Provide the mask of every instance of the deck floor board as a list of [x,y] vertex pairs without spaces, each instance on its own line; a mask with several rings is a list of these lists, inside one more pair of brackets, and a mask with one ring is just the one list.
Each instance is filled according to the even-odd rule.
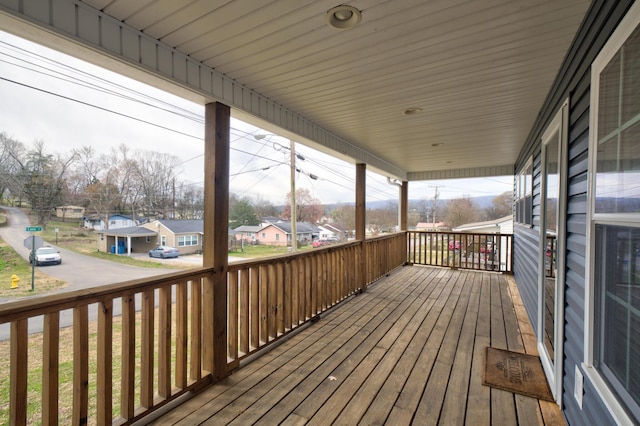
[[481,385],[485,348],[490,345],[500,348],[535,353],[535,347],[530,343],[532,332],[516,288],[510,278],[500,274],[407,265],[372,285],[363,293],[322,314],[320,321],[311,324],[219,383],[211,386],[157,419],[151,424],[232,424],[295,425],[360,424],[509,425],[563,424],[564,420],[557,405]]

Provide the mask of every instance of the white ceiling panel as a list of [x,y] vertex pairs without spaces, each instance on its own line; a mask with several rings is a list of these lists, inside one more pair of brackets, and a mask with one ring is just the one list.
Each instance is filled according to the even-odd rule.
[[[83,0],[86,4],[196,60],[377,158],[414,176],[450,169],[482,169],[514,163],[590,3],[586,0],[355,0],[348,3],[362,11],[362,20],[356,28],[340,31],[329,27],[324,20],[327,10],[342,3],[324,0],[137,0]],[[422,108],[419,114],[405,115],[404,110],[411,107]]]

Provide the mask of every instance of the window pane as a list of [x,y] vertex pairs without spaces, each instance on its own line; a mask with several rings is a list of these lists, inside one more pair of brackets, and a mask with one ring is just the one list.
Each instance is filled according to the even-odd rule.
[[622,122],[623,124],[637,116],[640,112],[640,29],[636,29],[629,39],[625,42],[622,50],[623,66],[623,77]]
[[618,53],[607,66],[600,75],[599,100],[598,123],[598,138],[599,140],[613,131],[618,128],[619,124],[618,116],[619,108],[620,79],[620,54]]
[[613,389],[626,404],[629,410],[637,416],[640,402],[640,334],[638,330],[640,326],[640,228],[606,225],[596,225],[596,306],[598,306],[598,322],[601,327],[597,341],[599,346],[596,352],[596,365]]
[[617,213],[640,212],[640,124],[636,124],[623,132],[620,138],[610,138],[606,142],[599,144],[597,156],[596,195],[596,213]]

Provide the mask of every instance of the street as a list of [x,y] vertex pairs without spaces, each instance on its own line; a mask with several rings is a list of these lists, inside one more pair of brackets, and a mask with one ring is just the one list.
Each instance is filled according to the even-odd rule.
[[[43,272],[55,278],[65,281],[67,285],[48,294],[64,292],[158,275],[177,271],[175,269],[147,268],[131,266],[94,258],[56,247],[60,250],[63,261],[61,265],[38,267]],[[23,246],[24,239],[30,235],[25,229],[30,224],[26,215],[19,208],[1,207],[9,220],[9,226],[0,227],[0,237],[9,244],[24,258],[28,260],[29,250]],[[42,316],[29,320],[29,333],[34,333],[42,331]],[[72,311],[62,311],[59,326],[64,327],[72,325]],[[10,323],[0,324],[0,340],[4,340],[9,338]],[[97,318],[97,305],[91,305],[89,311],[89,317],[92,321]],[[120,301],[114,301],[114,315],[120,315]],[[6,303],[17,299],[0,298],[0,303]],[[176,259],[167,259],[168,262]]]

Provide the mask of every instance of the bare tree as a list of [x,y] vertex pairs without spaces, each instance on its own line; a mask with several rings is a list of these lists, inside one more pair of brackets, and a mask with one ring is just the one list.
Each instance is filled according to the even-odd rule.
[[16,176],[20,170],[21,161],[25,155],[25,148],[22,143],[9,137],[5,132],[0,134],[0,199],[5,197],[9,191],[13,197],[22,195],[21,187],[16,179]]
[[382,232],[388,232],[393,231],[398,224],[398,204],[394,202],[389,202],[384,208],[372,209],[368,209],[366,213],[366,218],[367,226],[372,233],[376,235]]
[[477,222],[481,216],[472,199],[467,196],[461,198],[449,200],[443,212],[444,221],[451,228],[456,227],[463,224]]
[[[319,201],[313,197],[308,189],[304,188],[298,188],[296,191],[296,222],[302,222],[317,223],[322,216],[323,210]],[[283,219],[291,220],[291,201],[290,203],[291,193],[288,193],[282,215]]]
[[341,227],[349,231],[355,230],[355,206],[346,204],[336,207],[330,214],[332,219],[336,225]]
[[61,196],[65,177],[76,158],[75,152],[67,158],[46,153],[43,141],[34,142],[34,148],[27,153],[24,161],[19,161],[20,170],[16,178],[20,182],[25,198],[29,201],[32,210],[37,216],[39,224],[45,227],[54,209],[61,201]]
[[273,216],[274,217],[279,215],[279,211],[272,203],[267,200],[262,198],[263,197],[258,197],[253,204],[255,212],[258,218]]
[[123,211],[128,211],[134,219],[138,216],[138,212],[142,210],[141,204],[141,200],[143,196],[142,187],[138,179],[139,173],[139,166],[134,155],[133,158],[127,145],[121,144],[116,148],[112,148],[110,153],[104,159],[105,163],[110,165],[112,172],[112,182],[118,189],[123,204],[120,209]]
[[196,187],[181,182],[176,184],[176,206],[175,206],[177,218],[186,219],[202,219],[204,211],[204,191],[202,187]]
[[136,152],[138,166],[136,179],[138,180],[140,187],[140,199],[142,211],[146,216],[171,217],[174,213],[175,189],[175,171],[180,159],[173,155],[148,151]]
[[513,196],[513,192],[507,191],[495,197],[492,201],[492,205],[485,209],[485,215],[487,220],[492,220],[501,218],[512,214],[514,201]]

